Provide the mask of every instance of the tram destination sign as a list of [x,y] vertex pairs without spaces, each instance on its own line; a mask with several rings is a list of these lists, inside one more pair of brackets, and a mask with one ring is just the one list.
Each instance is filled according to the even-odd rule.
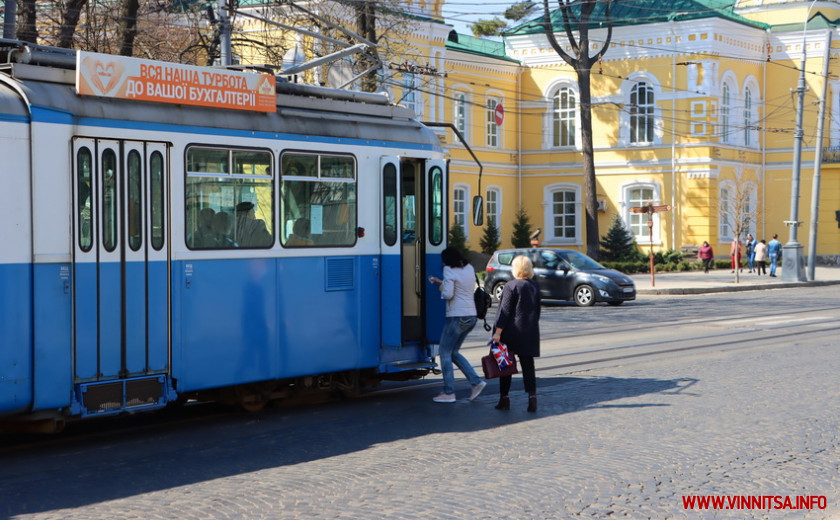
[[275,79],[274,75],[241,72],[126,57],[79,51],[77,57],[76,87],[79,94],[84,95],[157,102],[265,112],[274,112],[276,108],[276,96]]

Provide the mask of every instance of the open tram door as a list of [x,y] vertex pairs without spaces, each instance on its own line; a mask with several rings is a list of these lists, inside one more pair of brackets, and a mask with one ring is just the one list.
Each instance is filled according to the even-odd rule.
[[169,297],[167,212],[168,146],[161,143],[78,138],[73,141],[73,366],[77,413],[86,416],[156,408],[165,405],[170,396],[169,365]]
[[403,157],[383,157],[380,163],[382,179],[382,211],[381,320],[381,340],[380,373],[394,373],[431,368],[435,354],[430,347],[438,343],[444,320],[444,303],[435,287],[430,286],[427,279],[430,274],[441,275],[440,253],[445,246],[445,218],[446,162]]

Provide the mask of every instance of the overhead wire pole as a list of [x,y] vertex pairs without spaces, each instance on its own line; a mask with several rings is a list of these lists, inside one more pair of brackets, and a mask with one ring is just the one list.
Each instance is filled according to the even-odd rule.
[[827,88],[830,65],[830,55],[832,40],[832,30],[828,30],[826,38],[826,47],[823,71],[823,89],[819,109],[813,177],[809,237],[807,278],[812,281],[815,279],[816,251],[818,226],[822,152],[825,111],[827,100]]
[[800,224],[798,220],[802,146],[804,133],[803,128],[804,95],[807,87],[805,78],[807,54],[807,24],[809,20],[811,11],[817,0],[813,0],[806,14],[803,28],[802,51],[802,59],[797,87],[797,104],[796,127],[794,133],[794,150],[791,191],[791,206],[790,219],[784,223],[789,226],[789,240],[783,247],[783,266],[782,277],[784,281],[793,281],[797,282],[806,281],[802,252],[802,246],[798,241],[798,228]]
[[228,7],[225,0],[217,0],[217,14],[219,23],[220,45],[220,65],[225,66],[232,65],[231,46],[231,26],[228,14]]

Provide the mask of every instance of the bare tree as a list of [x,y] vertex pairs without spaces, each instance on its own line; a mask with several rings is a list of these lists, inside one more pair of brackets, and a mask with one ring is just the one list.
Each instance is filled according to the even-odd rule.
[[[610,17],[610,9],[615,0],[557,0],[562,15],[565,34],[574,56],[568,54],[558,42],[555,36],[549,6],[549,0],[543,0],[544,13],[543,26],[550,44],[560,57],[574,69],[577,75],[580,98],[581,133],[582,143],[584,187],[584,200],[586,231],[586,247],[587,255],[597,259],[600,239],[598,225],[596,177],[594,163],[591,104],[591,69],[601,58],[609,48],[612,35],[612,25]],[[604,5],[604,17],[607,28],[606,39],[598,52],[590,56],[590,22],[593,12],[598,5]],[[574,37],[576,29],[579,37]]]
[[18,10],[17,15],[18,25],[16,35],[17,39],[32,43],[38,43],[38,31],[36,21],[36,0],[18,0]]
[[62,48],[71,48],[73,44],[74,35],[83,9],[88,0],[68,0],[63,11],[59,28],[58,39],[56,45]]
[[[751,233],[756,222],[755,200],[755,185],[745,182],[738,182],[733,185],[722,187],[718,204],[719,217],[722,221],[721,231],[729,230],[733,238],[739,240],[739,248],[747,234]],[[736,265],[735,273],[736,284],[740,281],[740,265]],[[738,259],[736,254],[736,264]]]
[[121,0],[121,14],[118,23],[119,29],[120,47],[119,54],[122,56],[133,56],[134,50],[134,42],[137,35],[137,18],[139,7],[139,0]]

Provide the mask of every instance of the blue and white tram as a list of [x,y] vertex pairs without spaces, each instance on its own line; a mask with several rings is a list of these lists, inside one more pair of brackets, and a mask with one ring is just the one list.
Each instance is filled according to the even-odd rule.
[[2,40],[0,52],[7,62],[0,71],[0,204],[6,217],[0,220],[0,417],[6,424],[29,420],[61,425],[64,420],[160,408],[177,399],[203,395],[257,409],[267,400],[310,388],[350,390],[369,379],[420,377],[431,369],[444,318],[443,302],[424,280],[441,269],[440,252],[446,245],[447,166],[436,135],[417,121],[412,111],[388,103],[385,97],[278,83],[275,110],[260,112],[80,95],[76,87],[76,52],[27,46]]

